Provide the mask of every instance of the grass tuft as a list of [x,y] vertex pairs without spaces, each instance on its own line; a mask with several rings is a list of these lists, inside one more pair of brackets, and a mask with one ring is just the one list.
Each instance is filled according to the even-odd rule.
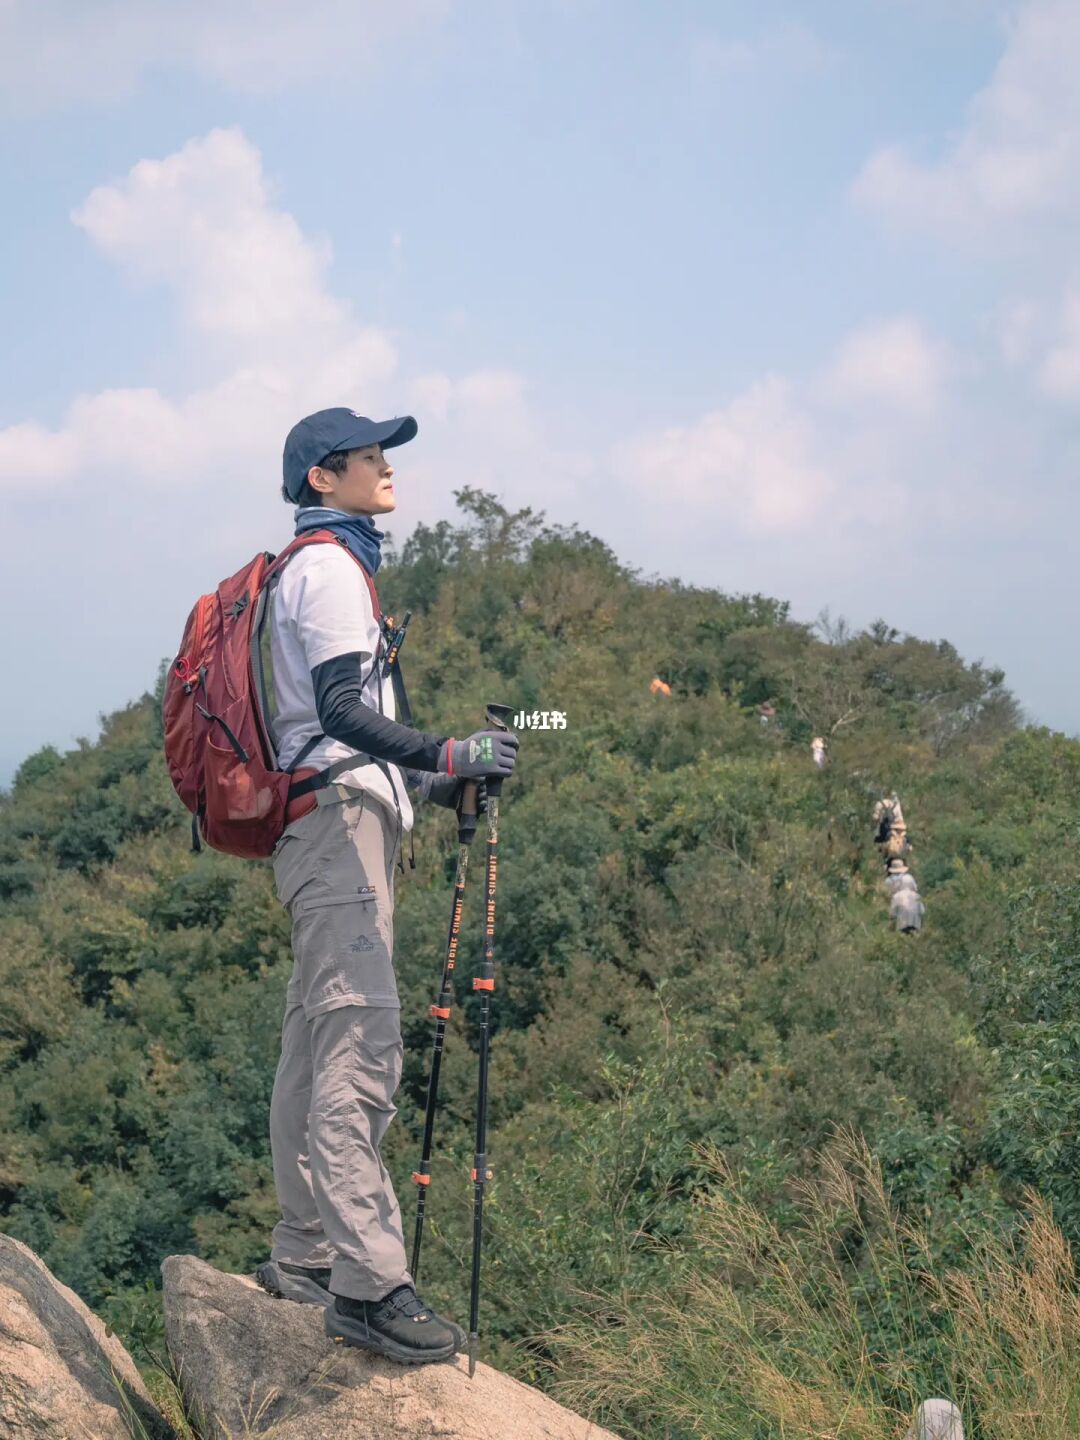
[[799,1221],[784,1232],[748,1199],[722,1154],[706,1145],[700,1151],[711,1181],[695,1212],[690,1243],[672,1255],[666,1284],[616,1304],[598,1295],[583,1317],[545,1337],[555,1357],[554,1389],[563,1402],[634,1440],[904,1440],[922,1399],[943,1394],[959,1403],[972,1440],[1075,1440],[1080,1433],[1080,1301],[1072,1255],[1044,1200],[1029,1192],[1018,1234],[971,1236],[971,1267],[936,1273],[927,1236],[891,1209],[877,1160],[861,1137],[841,1131],[816,1161],[814,1178],[792,1186]]

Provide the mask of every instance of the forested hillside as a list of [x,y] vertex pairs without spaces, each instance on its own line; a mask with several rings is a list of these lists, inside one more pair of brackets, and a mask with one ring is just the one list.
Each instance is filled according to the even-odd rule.
[[[1080,743],[1024,725],[1000,671],[965,662],[946,641],[794,623],[784,602],[638,577],[595,538],[465,490],[458,525],[420,526],[378,574],[383,610],[415,612],[402,658],[419,727],[445,734],[480,728],[485,702],[567,713],[566,729],[522,730],[519,769],[505,791],[501,829],[489,1216],[482,1329],[494,1362],[542,1384],[563,1383],[619,1433],[654,1437],[727,1433],[694,1427],[692,1396],[722,1391],[721,1377],[690,1370],[665,1394],[679,1357],[658,1359],[682,1312],[733,1335],[720,1291],[750,1294],[759,1278],[747,1253],[719,1264],[704,1300],[691,1284],[717,1257],[719,1214],[777,1228],[756,1252],[765,1273],[784,1238],[809,1234],[802,1180],[835,1190],[837,1154],[858,1172],[858,1145],[839,1132],[865,1136],[894,1209],[926,1232],[921,1265],[986,1271],[980,1244],[1021,1244],[1026,1186],[1036,1186],[1067,1239],[1080,1243],[1080,888]],[[0,804],[0,1228],[26,1242],[131,1344],[160,1344],[159,1261],[189,1251],[229,1270],[249,1271],[264,1257],[276,1214],[267,1117],[291,950],[268,865],[190,851],[189,820],[168,784],[155,694],[104,719],[100,740],[29,756]],[[418,813],[415,870],[397,878],[396,952],[408,1059],[388,1154],[410,1235],[431,1020],[450,906],[457,833],[445,810]],[[460,1320],[467,1305],[474,1059],[470,981],[481,933],[477,845],[442,1096],[421,1290]],[[866,1176],[825,1269],[846,1289],[875,1357],[903,1356],[927,1394],[949,1382],[951,1332],[928,1291],[895,1306],[874,1246],[887,1229]],[[892,931],[869,821],[873,801],[894,788],[902,796],[927,923],[918,937]],[[747,1405],[744,1435],[774,1436],[766,1401],[735,1376],[723,1403]],[[867,1383],[883,1403],[904,1402],[906,1377],[882,1364]],[[829,737],[828,766],[811,764],[810,739]],[[777,719],[763,727],[757,709],[769,700]]]

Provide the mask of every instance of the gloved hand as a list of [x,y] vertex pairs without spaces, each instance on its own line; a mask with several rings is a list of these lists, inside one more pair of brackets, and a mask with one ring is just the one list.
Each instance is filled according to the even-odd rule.
[[439,757],[439,773],[465,778],[477,778],[488,776],[507,778],[513,773],[519,741],[517,735],[499,730],[485,730],[476,732],[464,740],[449,739],[442,747]]
[[[411,787],[415,788],[422,799],[449,809],[456,810],[460,804],[465,781],[461,777],[411,770],[405,770],[406,778]],[[477,815],[486,814],[486,784],[481,778],[477,782]]]
[[[482,779],[472,782],[477,785],[476,802],[476,814],[478,819],[486,816],[487,800],[486,780]],[[460,822],[464,787],[467,782],[462,780],[456,796],[452,801],[448,802],[456,811]],[[435,786],[456,777],[436,777]]]

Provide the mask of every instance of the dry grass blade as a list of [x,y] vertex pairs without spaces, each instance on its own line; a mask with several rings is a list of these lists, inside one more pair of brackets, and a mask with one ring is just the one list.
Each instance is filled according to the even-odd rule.
[[698,1203],[690,1242],[673,1256],[667,1284],[608,1309],[608,1324],[599,1328],[591,1317],[545,1337],[556,1357],[560,1398],[636,1440],[705,1440],[905,1440],[921,1400],[946,1388],[963,1408],[969,1429],[983,1440],[1076,1440],[1080,1433],[1080,1301],[1072,1255],[1046,1204],[1031,1193],[1018,1247],[995,1234],[971,1237],[969,1270],[934,1274],[928,1239],[891,1209],[877,1160],[860,1136],[842,1131],[818,1158],[814,1178],[795,1185],[800,1223],[783,1231],[744,1195],[722,1155],[702,1149],[713,1187]]

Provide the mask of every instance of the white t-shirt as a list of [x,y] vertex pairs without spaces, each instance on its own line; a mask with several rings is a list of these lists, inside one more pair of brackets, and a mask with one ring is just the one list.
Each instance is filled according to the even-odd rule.
[[[390,719],[397,719],[391,680],[377,676],[373,661],[380,634],[367,583],[359,565],[341,545],[319,542],[302,548],[287,561],[272,594],[268,628],[274,689],[272,721],[279,766],[285,770],[308,740],[321,732],[310,671],[323,662],[347,653],[360,652],[363,701]],[[344,773],[336,780],[368,791],[396,816],[394,797],[396,791],[404,831],[412,829],[413,811],[399,766],[384,761],[385,771],[371,762]],[[355,752],[352,746],[328,737],[303,759],[302,768],[323,768]],[[386,772],[393,778],[393,792]]]

